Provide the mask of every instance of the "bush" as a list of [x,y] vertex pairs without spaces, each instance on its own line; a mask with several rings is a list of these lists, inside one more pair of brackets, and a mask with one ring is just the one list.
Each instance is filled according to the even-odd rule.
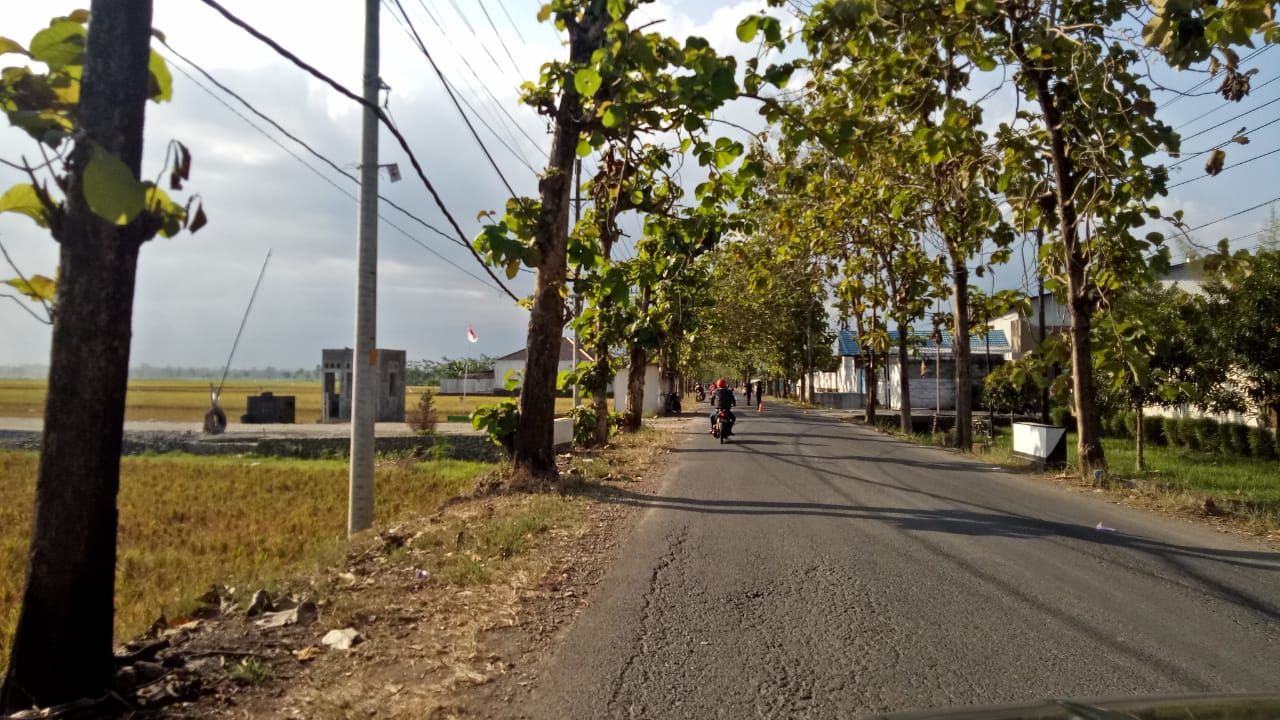
[[1219,426],[1223,442],[1222,447],[1223,451],[1239,456],[1244,457],[1250,456],[1249,429],[1246,425],[1239,423],[1224,423]]
[[407,415],[407,424],[415,431],[422,434],[434,432],[438,421],[438,414],[434,406],[434,393],[429,390],[425,390],[420,394],[417,406],[410,410]]
[[1169,444],[1165,436],[1166,418],[1147,416],[1143,418],[1144,442],[1150,445],[1158,445],[1163,446]]
[[1277,440],[1268,428],[1258,427],[1251,427],[1248,431],[1248,436],[1251,455],[1257,459],[1270,460],[1277,458]]
[[566,415],[573,420],[573,430],[574,444],[580,447],[587,447],[594,441],[597,416],[593,409],[587,405],[582,405],[569,410]]
[[513,400],[504,400],[495,404],[478,407],[472,414],[472,424],[475,429],[484,431],[489,436],[490,440],[504,449],[508,455],[512,454],[514,449],[514,438],[519,420],[518,403]]
[[1071,428],[1075,426],[1075,421],[1069,410],[1064,407],[1053,407],[1050,411],[1051,422],[1053,425]]
[[1185,441],[1183,435],[1183,427],[1181,419],[1174,417],[1160,417],[1162,429],[1166,444],[1171,447],[1185,447]]
[[1216,453],[1222,451],[1219,424],[1215,419],[1205,417],[1192,420],[1196,447],[1194,448],[1203,452]]

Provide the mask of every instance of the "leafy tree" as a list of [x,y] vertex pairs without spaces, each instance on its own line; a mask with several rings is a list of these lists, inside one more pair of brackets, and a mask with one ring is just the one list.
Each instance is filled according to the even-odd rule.
[[[717,55],[703,38],[688,38],[683,45],[661,35],[628,25],[632,14],[644,0],[554,0],[543,7],[541,19],[551,19],[569,34],[569,61],[546,63],[538,82],[525,84],[525,100],[551,119],[555,126],[550,168],[540,183],[539,199],[512,199],[501,222],[487,226],[475,243],[488,259],[514,276],[522,263],[538,269],[529,326],[528,355],[513,447],[515,464],[527,478],[555,478],[556,470],[551,438],[558,356],[566,315],[564,306],[569,247],[568,204],[574,156],[585,156],[609,143],[636,136],[639,125],[654,133],[703,129],[711,112],[737,94],[734,59]],[[700,162],[726,168],[741,152],[741,145],[724,140],[690,142],[681,149],[694,149]]]
[[[35,169],[26,168],[31,182],[8,189],[0,200],[0,210],[22,213],[50,231],[60,248],[60,272],[51,277],[23,276],[7,283],[48,305],[53,335],[30,564],[7,674],[0,696],[0,713],[103,696],[113,687],[115,672],[112,644],[119,468],[137,259],[142,245],[157,234],[167,237],[204,224],[204,212],[177,206],[156,183],[141,181],[145,102],[169,100],[172,82],[162,59],[151,48],[151,3],[94,0],[91,13],[80,11],[55,19],[25,47],[0,37],[0,49],[46,65],[46,73],[27,67],[8,67],[0,75],[0,103],[11,124],[27,132],[51,158],[39,170],[53,175],[54,188],[39,180]],[[190,172],[190,154],[175,142],[166,161],[170,189],[181,189]]]
[[1206,343],[1220,353],[1218,357],[1222,365],[1230,368],[1232,382],[1240,388],[1245,398],[1275,425],[1280,419],[1280,302],[1280,251],[1260,250],[1252,255],[1242,253],[1231,259],[1235,262],[1209,264],[1218,274],[1205,286],[1209,332]]

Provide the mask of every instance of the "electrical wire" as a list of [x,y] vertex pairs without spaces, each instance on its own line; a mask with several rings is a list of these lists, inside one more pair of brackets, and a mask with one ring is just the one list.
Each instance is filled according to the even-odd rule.
[[[1251,162],[1280,152],[1280,147],[1270,151],[1224,167],[1219,173],[1247,164]],[[1169,190],[1194,182],[1216,176],[1207,175],[1207,174],[1194,177],[1174,184],[1167,187]]]
[[515,32],[522,44],[527,44],[527,42],[520,31],[517,25],[508,11],[503,0],[497,0],[500,8]]
[[[1211,75],[1193,86],[1184,91],[1177,91],[1170,88],[1164,88],[1168,91],[1177,93],[1178,94],[1163,106],[1167,108],[1185,97],[1190,95],[1200,88],[1216,79],[1216,77]],[[1274,45],[1268,44],[1260,48],[1253,51],[1239,61],[1239,63],[1244,63],[1270,49]]]
[[249,34],[298,67],[349,99],[372,111],[389,130],[409,159],[416,173],[459,238],[465,243],[475,259],[512,300],[520,302],[519,298],[506,287],[475,249],[466,241],[466,237],[458,223],[429,179],[405,138],[376,103],[369,102],[306,62],[271,38],[228,10],[215,0],[200,0],[215,10],[227,20]]
[[[454,87],[446,78],[426,48],[402,5],[397,0],[396,4],[404,18],[403,21],[392,12],[393,19],[404,29],[410,40],[428,59],[457,110],[491,164],[512,196],[516,195],[510,184],[471,124],[466,113],[458,103],[464,104],[476,118],[494,137],[514,157],[532,173],[536,175],[537,171],[524,156],[509,145],[484,119],[480,114]],[[383,4],[392,10],[385,0]]]
[[[404,18],[410,32],[419,49],[426,58],[441,82],[454,106],[491,166],[502,182],[511,197],[516,197],[517,193],[500,168],[464,110],[452,88],[441,69],[422,40],[411,20],[405,11],[400,0],[392,0]],[[531,166],[530,171],[537,175]]]
[[[315,175],[354,202],[358,203],[358,197],[336,183],[327,175],[283,144],[263,128],[228,103],[178,65],[174,64],[174,68],[191,82],[274,144]],[[380,220],[425,250],[459,271],[490,288],[501,290],[493,287],[492,283],[462,267],[379,213]],[[387,201],[391,205],[433,232],[452,242],[457,242],[454,238],[395,204]],[[301,141],[291,136],[290,138],[304,147],[318,158],[358,184],[359,180]],[[275,127],[280,128],[274,121],[251,108]],[[243,99],[229,92],[243,103]],[[171,52],[178,53],[166,44]]]
[[546,158],[550,158],[549,152],[537,141],[527,133],[521,125],[508,111],[503,103],[494,95],[487,82],[483,80],[468,59],[467,54],[461,50],[454,44],[451,35],[425,4],[424,0],[418,0],[419,4],[443,37],[454,50],[463,64],[474,78],[479,86],[517,131]]
[[[167,50],[199,73],[208,81],[224,93],[235,99],[248,110],[320,161],[358,186],[360,182],[359,178],[334,162],[260,110],[246,99],[215,78],[212,74],[173,47],[166,41],[160,41]],[[425,228],[455,244],[462,245],[459,241],[384,195],[378,194],[379,199]],[[194,77],[182,70],[180,66],[174,65],[184,76],[245,121],[256,128],[252,122],[224,102],[215,94],[199,83]],[[267,137],[274,140],[271,136],[257,128]],[[329,179],[320,172],[320,178]]]
[[[473,37],[479,41],[479,34],[455,0],[449,0],[456,13],[461,19]],[[502,67],[498,60],[484,43],[480,42],[481,49],[489,58],[496,69],[500,72],[504,72]]]
[[483,0],[476,0],[490,26],[511,63],[517,77],[521,75],[519,66],[502,36],[491,17]]
[[[1179,125],[1174,129],[1180,129],[1192,124],[1212,114],[1237,104],[1227,101]],[[1254,88],[1251,88],[1251,93],[1259,90],[1279,80],[1280,76],[1276,76]]]
[[[1233,134],[1233,137],[1206,150],[1190,154],[1189,156],[1167,166],[1171,169],[1184,164],[1199,156],[1215,151],[1235,142],[1236,138],[1243,134]],[[1280,117],[1277,117],[1247,132],[1255,133],[1280,121]]]
[[1267,206],[1273,203],[1280,202],[1280,197],[1276,197],[1245,209],[1233,213],[1193,228],[1190,228],[1187,232],[1194,232],[1239,216]]
[[1184,141],[1197,137],[1259,110],[1274,104],[1280,101],[1280,96],[1265,103],[1231,117],[1214,125],[1181,138]]

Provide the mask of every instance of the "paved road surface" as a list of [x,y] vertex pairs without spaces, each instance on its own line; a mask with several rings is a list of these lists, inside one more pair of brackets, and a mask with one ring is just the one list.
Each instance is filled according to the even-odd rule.
[[1176,519],[1161,517],[902,442],[824,417],[780,408],[762,417],[751,413],[740,423],[738,443],[722,448],[710,436],[690,437],[673,457],[674,473],[659,497],[618,497],[648,507],[618,561],[519,711],[535,718],[845,718],[878,712],[1068,696],[1109,696],[1176,692],[1280,690],[1280,555],[1257,543]]

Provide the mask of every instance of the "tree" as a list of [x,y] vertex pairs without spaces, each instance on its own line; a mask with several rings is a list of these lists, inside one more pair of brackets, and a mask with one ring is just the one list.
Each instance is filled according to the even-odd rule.
[[[540,183],[540,199],[512,199],[501,222],[488,225],[477,240],[478,249],[513,276],[522,263],[537,269],[527,345],[528,355],[513,447],[516,467],[526,478],[551,480],[557,476],[551,438],[557,363],[564,324],[568,243],[568,200],[574,156],[585,156],[614,140],[635,137],[637,124],[655,133],[703,129],[712,111],[737,94],[733,57],[719,57],[705,40],[691,37],[682,45],[660,35],[628,26],[629,17],[644,0],[555,0],[543,7],[541,18],[551,18],[569,34],[569,61],[547,63],[538,82],[525,84],[525,101],[550,117],[555,127],[550,168]],[[731,143],[722,139],[714,143],[696,142],[700,162],[723,168],[736,158]],[[690,140],[682,151],[696,145]]]
[[[91,13],[78,12],[55,20],[24,48],[4,39],[4,47],[48,66],[46,75],[26,68],[6,68],[0,81],[0,103],[11,122],[58,155],[51,168],[66,168],[54,181],[65,196],[60,200],[28,170],[32,182],[5,192],[3,209],[24,213],[51,231],[61,248],[57,287],[29,278],[20,289],[51,303],[52,347],[28,577],[0,703],[0,712],[105,696],[115,683],[112,644],[119,468],[137,258],[142,244],[158,233],[169,237],[185,227],[195,231],[204,223],[203,212],[188,213],[153,184],[140,181],[146,100],[168,101],[172,88],[163,60],[150,49],[152,8],[149,0],[94,0]],[[172,145],[170,187],[179,190],[190,171],[190,156],[181,145]]]
[[1232,379],[1242,390],[1244,395],[1274,427],[1280,420],[1280,303],[1280,251],[1260,250],[1253,255],[1239,254],[1226,263],[1215,262],[1217,274],[1205,287],[1210,331],[1207,341],[1218,353],[1221,363],[1230,368]]

